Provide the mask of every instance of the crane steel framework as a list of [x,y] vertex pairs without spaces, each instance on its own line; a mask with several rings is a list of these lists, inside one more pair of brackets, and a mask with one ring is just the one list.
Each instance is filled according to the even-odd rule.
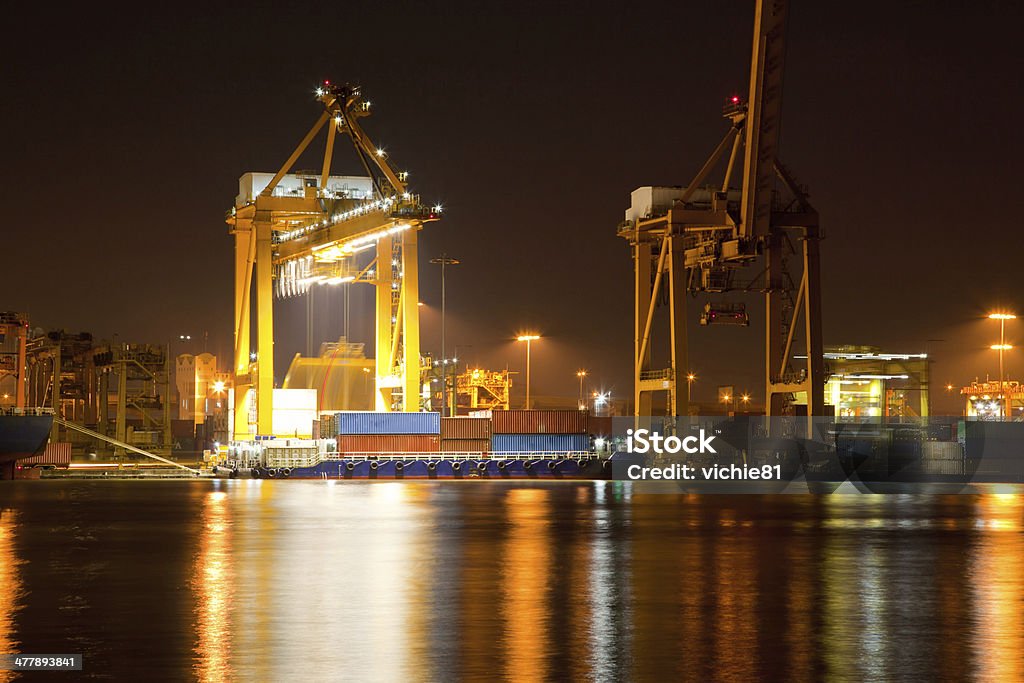
[[[272,434],[273,356],[273,297],[304,293],[315,284],[369,283],[376,287],[376,410],[418,411],[420,406],[420,367],[418,297],[417,232],[424,223],[439,219],[440,207],[426,207],[407,188],[407,174],[394,172],[383,150],[374,145],[358,121],[370,113],[370,102],[363,99],[359,87],[347,84],[333,85],[327,80],[315,91],[324,111],[267,186],[256,196],[231,210],[226,220],[235,239],[234,438],[239,440]],[[335,141],[339,133],[348,137],[373,187],[372,196],[328,189]],[[306,184],[300,196],[275,194],[275,190],[324,126],[328,129],[320,179]],[[375,247],[375,255],[368,265],[358,268],[355,255]],[[251,352],[252,301],[254,297],[256,318],[256,352]],[[384,176],[375,178],[373,167]]]
[[[745,105],[735,96],[722,113],[732,123],[724,138],[667,213],[630,220],[620,225],[619,234],[631,244],[635,270],[635,416],[651,416],[654,392],[668,392],[668,415],[685,416],[689,411],[689,393],[684,379],[687,371],[686,294],[763,291],[766,306],[765,367],[766,414],[772,416],[791,414],[794,393],[807,393],[807,434],[811,435],[810,417],[823,415],[825,378],[822,346],[818,215],[805,193],[777,158],[781,108],[787,7],[787,0],[756,0],[749,97]],[[669,367],[654,367],[651,355],[652,322],[666,289],[669,313]],[[741,148],[743,152],[742,189],[738,202],[729,198],[730,183]],[[802,316],[806,364],[798,369],[793,362],[797,327]],[[706,181],[728,154],[722,183],[706,189]],[[743,282],[744,271],[760,260],[763,270]],[[801,267],[797,278],[790,273],[789,260],[798,255]],[[784,191],[775,193],[776,178]]]

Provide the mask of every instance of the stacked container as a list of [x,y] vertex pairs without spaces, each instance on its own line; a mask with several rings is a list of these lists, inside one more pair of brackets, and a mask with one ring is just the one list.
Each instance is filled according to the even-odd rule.
[[489,451],[491,446],[491,419],[487,418],[463,417],[446,417],[441,419],[441,452],[456,453],[484,453]]
[[337,428],[337,422],[335,414],[322,414],[319,419],[320,424],[319,429],[320,438],[334,438],[338,435]]
[[359,411],[335,413],[334,420],[338,449],[342,456],[346,454],[405,453],[439,452],[441,448],[440,437],[440,413],[375,412]]
[[588,411],[574,410],[513,410],[503,411],[495,410],[492,414],[492,433],[491,447],[493,452],[585,452],[590,450],[590,439],[588,433]]

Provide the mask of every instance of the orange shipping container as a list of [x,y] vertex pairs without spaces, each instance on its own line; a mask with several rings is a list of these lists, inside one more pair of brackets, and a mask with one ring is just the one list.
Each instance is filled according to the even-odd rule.
[[583,434],[587,433],[588,410],[512,410],[504,411],[494,410],[492,414],[492,434]]
[[491,420],[487,418],[453,417],[447,417],[441,419],[441,433],[442,439],[489,439],[491,435]]

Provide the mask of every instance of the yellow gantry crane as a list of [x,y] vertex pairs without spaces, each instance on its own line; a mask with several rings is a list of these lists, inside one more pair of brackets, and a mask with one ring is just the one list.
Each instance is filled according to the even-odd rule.
[[[729,131],[691,182],[661,210],[653,208],[620,224],[619,235],[630,242],[635,270],[635,416],[651,416],[654,392],[668,392],[668,415],[685,416],[689,413],[686,305],[687,294],[763,291],[766,309],[766,412],[770,417],[794,413],[794,394],[805,394],[808,416],[823,415],[825,378],[822,346],[818,215],[803,190],[777,159],[781,107],[787,0],[756,0],[749,96],[745,103],[735,96],[722,113],[731,123]],[[668,367],[652,361],[652,338],[656,307],[667,298],[670,336]],[[741,191],[730,190],[733,173],[742,150]],[[793,350],[802,339],[807,361],[796,368]],[[723,322],[746,321],[746,313],[728,309],[729,315],[720,316]],[[707,180],[725,162],[723,181],[711,185]],[[701,324],[716,321],[715,309],[707,310]],[[753,277],[743,278],[755,264],[761,267]],[[797,260],[799,268],[789,268]]]
[[[324,111],[281,168],[262,188],[259,174],[246,174],[240,183],[243,189],[226,220],[235,239],[234,439],[243,440],[272,433],[274,376],[273,353],[273,298],[302,294],[318,284],[368,283],[376,287],[376,410],[416,411],[420,409],[420,354],[419,343],[417,233],[425,223],[439,219],[440,206],[427,207],[407,189],[407,173],[393,171],[384,150],[374,145],[358,121],[371,113],[357,86],[325,82],[315,91]],[[338,135],[348,137],[367,177],[332,176],[330,170]],[[326,145],[320,174],[289,175],[296,162],[323,128],[327,128]],[[358,254],[374,249],[372,261],[359,267]],[[254,312],[257,344],[250,343]]]

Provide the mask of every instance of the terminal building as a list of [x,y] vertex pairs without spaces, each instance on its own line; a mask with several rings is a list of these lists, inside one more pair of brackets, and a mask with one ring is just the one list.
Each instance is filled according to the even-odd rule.
[[977,379],[971,384],[961,388],[960,394],[965,398],[965,408],[964,415],[969,419],[984,421],[1001,421],[1005,419],[1020,420],[1024,419],[1024,388],[1018,380],[1007,380],[1003,382],[992,380],[978,381]]

